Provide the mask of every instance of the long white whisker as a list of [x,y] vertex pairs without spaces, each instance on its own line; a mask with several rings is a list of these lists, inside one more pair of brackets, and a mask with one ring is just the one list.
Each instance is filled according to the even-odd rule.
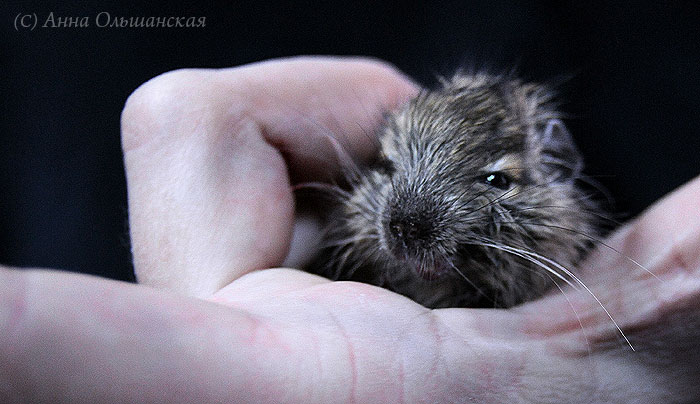
[[575,316],[579,324],[585,340],[586,340],[586,344],[589,355],[593,352],[592,351],[588,337],[585,331],[585,327],[584,327],[579,315],[568,296],[555,280],[548,274],[546,274],[552,281],[562,294],[566,300],[568,304]]
[[[619,250],[596,237],[590,235],[584,232],[561,226],[549,224],[531,222],[529,221],[520,221],[514,220],[512,221],[499,221],[499,223],[506,224],[526,225],[548,227],[568,231],[582,236],[616,253],[621,257],[638,267],[659,281],[663,282],[664,281],[636,260],[623,253]],[[483,221],[485,222],[493,220],[489,215],[484,217],[476,218],[469,221],[466,223],[477,223]],[[528,209],[526,208],[521,210]]]
[[[574,289],[578,291],[578,287],[572,283],[561,274],[534,257],[528,251],[500,244],[496,244],[488,241],[479,240],[475,240],[474,244],[486,247],[490,247],[515,255],[533,263],[541,267],[566,283]],[[570,276],[571,272],[565,269],[564,268],[564,273]]]
[[546,226],[551,228],[555,228],[575,233],[583,236],[593,241],[598,243],[611,250],[615,252],[627,260],[643,270],[652,276],[656,279],[663,282],[663,280],[656,275],[637,261],[630,257],[624,254],[617,249],[602,241],[583,232],[572,229],[565,227],[554,225],[533,223],[529,222],[518,222],[521,224],[525,224],[537,226]]
[[[559,269],[572,278],[588,292],[595,300],[615,326],[623,338],[633,351],[636,351],[627,337],[609,312],[595,294],[575,275],[570,271],[554,261],[537,253],[516,249],[520,252],[536,257],[554,265]],[[507,248],[509,246],[492,244],[491,246],[495,248],[503,247]],[[563,277],[554,271],[550,271],[550,272],[558,275],[561,279],[565,279]],[[507,251],[504,248],[503,251]]]

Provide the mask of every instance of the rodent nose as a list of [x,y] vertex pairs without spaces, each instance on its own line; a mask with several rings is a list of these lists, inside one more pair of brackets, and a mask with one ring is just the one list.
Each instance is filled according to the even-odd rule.
[[390,230],[392,234],[395,238],[400,239],[412,240],[417,238],[419,231],[415,224],[410,222],[404,223],[405,222],[392,221],[389,225]]
[[419,247],[423,247],[429,244],[432,233],[432,227],[426,219],[419,217],[392,215],[388,224],[388,230],[392,243],[390,243],[394,248],[409,254]]

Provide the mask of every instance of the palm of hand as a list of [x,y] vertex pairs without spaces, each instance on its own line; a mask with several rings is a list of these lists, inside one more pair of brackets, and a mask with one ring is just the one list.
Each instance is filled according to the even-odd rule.
[[[335,172],[332,148],[323,139],[327,130],[346,135],[346,147],[362,158],[373,151],[361,128],[373,128],[383,112],[415,93],[416,88],[396,72],[375,62],[305,59],[266,63],[223,71],[185,71],[164,75],[146,84],[130,98],[121,121],[129,190],[130,220],[135,268],[141,282],[214,301],[218,304],[134,286],[79,278],[70,283],[76,293],[92,289],[80,318],[109,318],[102,326],[112,333],[71,336],[100,349],[81,369],[99,369],[91,382],[99,384],[105,368],[121,376],[108,379],[116,388],[100,397],[194,401],[344,402],[581,402],[582,396],[591,402],[683,402],[700,396],[697,379],[700,296],[700,218],[667,214],[700,201],[700,182],[694,182],[662,201],[638,220],[622,229],[608,243],[622,254],[603,247],[587,261],[584,281],[617,321],[637,351],[627,346],[610,319],[587,291],[565,290],[511,310],[427,309],[384,289],[350,282],[333,282],[292,269],[263,269],[278,265],[288,253],[294,221],[294,203],[289,178],[320,178]],[[67,297],[72,290],[47,288],[46,302]],[[633,257],[657,275],[656,279],[624,257]],[[94,397],[94,390],[74,389],[74,397]],[[113,335],[129,335],[131,345],[127,349]],[[130,369],[127,377],[120,373],[120,365]]]

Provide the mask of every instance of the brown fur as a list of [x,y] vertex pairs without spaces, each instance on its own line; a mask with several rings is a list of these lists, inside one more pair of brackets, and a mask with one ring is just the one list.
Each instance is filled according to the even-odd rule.
[[[325,246],[310,270],[332,278],[364,281],[385,287],[407,296],[428,307],[479,306],[508,307],[538,296],[561,279],[544,269],[539,263],[562,275],[562,267],[571,270],[590,245],[590,235],[594,233],[595,206],[576,185],[581,169],[581,159],[551,102],[551,93],[543,86],[524,83],[509,77],[482,74],[466,75],[459,74],[435,91],[426,91],[389,117],[379,134],[381,148],[378,159],[355,178],[349,196],[341,198],[329,224]],[[506,246],[507,252],[492,245]]]

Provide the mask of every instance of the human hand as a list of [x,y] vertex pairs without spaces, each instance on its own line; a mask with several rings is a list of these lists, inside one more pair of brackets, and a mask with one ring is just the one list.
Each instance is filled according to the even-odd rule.
[[[125,107],[122,125],[135,268],[140,281],[160,289],[50,271],[0,271],[0,397],[10,402],[460,402],[498,403],[507,402],[695,402],[700,395],[698,361],[700,294],[700,219],[693,209],[700,201],[700,178],[693,181],[617,232],[606,244],[621,252],[600,247],[584,266],[583,280],[610,312],[637,351],[631,351],[596,301],[585,290],[554,294],[509,310],[463,309],[429,310],[387,290],[353,282],[334,282],[292,269],[263,269],[280,265],[289,250],[306,247],[291,242],[295,208],[289,179],[324,179],[337,171],[332,147],[324,140],[330,131],[359,159],[372,155],[372,142],[365,136],[380,122],[381,114],[416,93],[416,87],[398,73],[374,61],[301,57],[217,71],[203,70],[177,71],[156,78],[136,91]],[[658,277],[653,277],[624,257],[633,257]]]

